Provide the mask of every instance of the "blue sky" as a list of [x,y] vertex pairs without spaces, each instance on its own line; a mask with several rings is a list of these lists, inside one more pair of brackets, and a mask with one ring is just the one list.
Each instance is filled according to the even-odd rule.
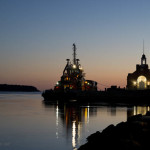
[[[150,52],[150,1],[146,0],[75,0],[77,1],[69,0],[1,0],[0,3],[0,62],[1,74],[0,83],[19,84],[32,84],[42,90],[53,87],[55,83],[59,80],[66,62],[65,61],[66,57],[72,59],[72,44],[75,42],[77,46],[77,55],[81,62],[86,74],[86,78],[95,80],[102,84],[109,85],[115,84],[122,87],[126,86],[126,78],[128,73],[135,71],[135,65],[140,62],[141,54],[142,56],[143,38],[145,42],[145,52],[149,64]],[[104,88],[99,85],[99,89]]]

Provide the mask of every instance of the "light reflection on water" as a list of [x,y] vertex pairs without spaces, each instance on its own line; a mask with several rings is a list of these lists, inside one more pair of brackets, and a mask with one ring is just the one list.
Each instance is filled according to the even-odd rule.
[[68,104],[52,103],[47,103],[49,104],[43,102],[40,94],[28,94],[24,93],[20,94],[0,94],[0,134],[0,149],[7,150],[13,150],[11,149],[20,150],[34,150],[32,149],[40,150],[47,149],[58,150],[62,149],[67,150],[77,150],[78,147],[86,142],[86,138],[91,134],[97,131],[101,131],[109,125],[112,124],[116,125],[118,123],[122,121],[126,121],[127,117],[138,114],[144,114],[150,110],[150,106],[132,106],[128,107],[124,105],[125,106],[112,106],[105,104],[84,104],[80,105],[75,102],[72,102]]
[[[93,106],[92,104],[84,105],[79,105],[75,103],[65,104],[60,104],[60,106],[57,102],[56,106],[53,104],[56,108],[56,138],[62,138],[63,135],[57,135],[59,134],[58,129],[59,131],[59,123],[62,122],[63,124],[63,129],[65,133],[66,131],[66,139],[72,138],[71,139],[71,141],[69,139],[68,142],[69,144],[72,143],[72,146],[73,150],[77,150],[78,147],[86,142],[86,138],[91,134],[97,131],[101,131],[106,127],[111,124],[117,125],[116,124],[122,121],[126,121],[129,116],[140,114],[146,114],[146,112],[150,110],[149,106],[129,106],[131,107],[123,106],[114,106],[98,104],[99,105]],[[61,119],[61,121],[57,120]]]

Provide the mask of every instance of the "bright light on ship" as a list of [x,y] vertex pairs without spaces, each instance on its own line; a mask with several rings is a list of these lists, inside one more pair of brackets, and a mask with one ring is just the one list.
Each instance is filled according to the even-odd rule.
[[80,66],[79,69],[82,70],[84,69]]
[[76,65],[73,65],[74,70],[76,67]]

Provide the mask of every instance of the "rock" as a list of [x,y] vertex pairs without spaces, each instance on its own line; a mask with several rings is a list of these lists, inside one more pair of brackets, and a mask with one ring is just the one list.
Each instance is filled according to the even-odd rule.
[[150,116],[146,116],[148,115],[144,116],[143,115],[142,120],[144,122],[146,122],[150,124]]
[[88,142],[84,145],[83,145],[77,150],[90,150],[103,149],[108,150],[112,149],[119,150],[142,150],[147,148],[148,146],[149,148],[150,138],[149,139],[150,131],[150,116],[148,115],[143,116],[141,115],[137,115],[129,118],[128,118],[127,122],[122,122],[118,124],[115,126],[111,124],[100,133],[99,131],[93,134],[87,138]]
[[142,119],[142,115],[140,114],[138,115],[132,116],[127,119],[128,122],[139,121],[143,120]]
[[146,116],[150,116],[150,111],[147,111]]
[[103,135],[107,135],[107,136],[111,134],[113,134],[115,126],[112,124],[110,125],[103,130],[102,133]]
[[99,138],[100,138],[101,134],[98,130],[96,133],[92,134],[88,137],[87,136],[87,140],[88,142],[93,141]]

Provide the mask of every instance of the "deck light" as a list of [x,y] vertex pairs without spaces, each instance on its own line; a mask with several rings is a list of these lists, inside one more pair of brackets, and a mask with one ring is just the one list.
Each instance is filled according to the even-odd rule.
[[76,67],[76,65],[73,65],[74,70]]

